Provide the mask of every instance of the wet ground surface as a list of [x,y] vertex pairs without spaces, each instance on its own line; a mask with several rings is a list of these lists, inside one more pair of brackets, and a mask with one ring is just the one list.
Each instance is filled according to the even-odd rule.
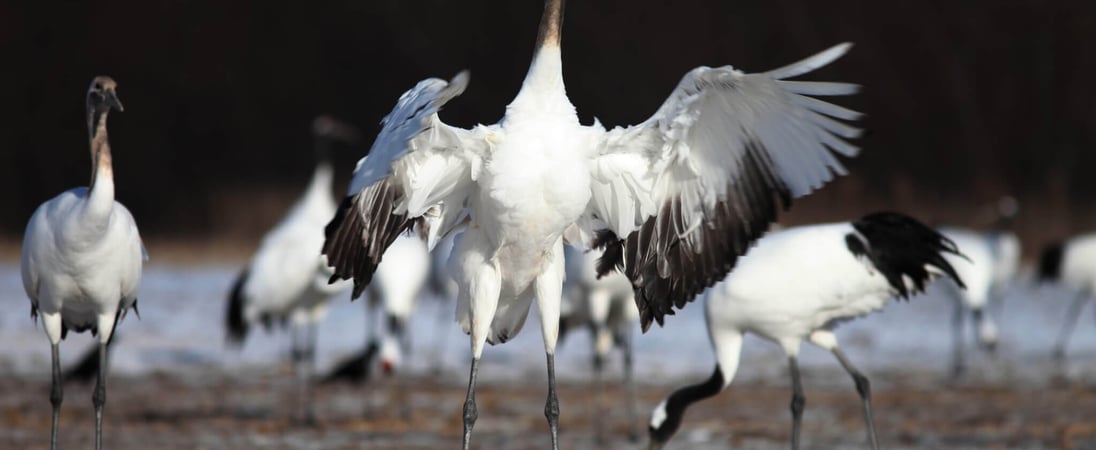
[[[464,378],[454,373],[387,378],[367,385],[325,385],[316,389],[316,424],[302,426],[292,421],[296,391],[288,369],[277,373],[225,374],[195,373],[111,377],[105,416],[105,449],[420,449],[453,448],[459,446]],[[1096,448],[1096,386],[1067,379],[1019,388],[965,379],[949,383],[933,375],[873,374],[875,419],[882,447],[894,449],[983,449]],[[790,419],[787,406],[791,394],[784,379],[736,382],[729,390],[690,409],[683,427],[667,449],[754,449],[787,448]],[[574,380],[561,384],[561,448],[646,449],[645,429],[637,441],[628,440],[629,431],[646,423],[647,413],[678,379],[661,384],[639,386],[640,419],[628,420],[623,385],[613,381],[600,388]],[[478,393],[480,417],[474,433],[474,449],[548,449],[547,424],[542,414],[545,391],[543,379],[528,376],[525,382],[498,380],[483,383]],[[857,395],[843,373],[826,370],[804,370],[807,401],[803,433],[803,448],[867,448],[865,430]],[[0,379],[0,449],[47,449],[50,423],[47,377],[9,376]],[[66,389],[61,419],[60,443],[63,448],[89,448],[95,435],[89,385],[71,384]],[[596,441],[595,418],[604,419],[605,440]],[[599,398],[611,407],[598,410],[593,402]]]

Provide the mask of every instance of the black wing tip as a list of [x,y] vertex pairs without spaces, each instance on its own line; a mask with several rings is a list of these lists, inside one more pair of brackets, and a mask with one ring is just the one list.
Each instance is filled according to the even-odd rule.
[[325,240],[322,250],[322,254],[328,257],[327,265],[335,270],[327,282],[331,284],[341,280],[354,278],[354,287],[352,291],[352,299],[358,298],[364,290],[365,286],[361,284],[354,270],[354,255],[362,255],[364,251],[363,235],[364,229],[364,224],[360,217],[360,211],[358,205],[358,195],[345,196],[333,217],[325,227]]
[[357,210],[356,203],[357,195],[353,195],[344,197],[337,209],[335,214],[324,228],[325,238],[325,243],[321,252],[325,255],[329,255],[333,245],[332,240],[346,221],[346,218],[349,213]]
[[759,143],[749,145],[743,163],[748,169],[742,171],[743,177],[727,188],[728,195],[716,203],[696,232],[684,230],[680,200],[675,198],[665,202],[657,215],[650,218],[628,236],[622,247],[623,272],[633,281],[641,311],[649,310],[645,316],[644,329],[649,328],[652,319],[662,325],[664,316],[674,314],[674,308],[681,309],[708,288],[724,278],[733,268],[739,256],[746,253],[776,219],[781,206],[787,207],[791,202],[790,190],[764,164],[766,155]]
[[325,227],[325,241],[321,253],[327,257],[327,265],[333,269],[334,274],[329,281],[340,279],[354,279],[352,299],[359,298],[371,281],[373,274],[380,263],[384,252],[400,234],[413,227],[414,221],[405,214],[392,213],[403,197],[402,191],[387,178],[365,188],[355,195],[344,198],[331,221]]
[[249,268],[245,268],[239,274],[233,284],[228,300],[226,314],[226,342],[233,347],[241,347],[249,331],[250,327],[246,320],[244,312],[246,304],[246,300],[243,294],[243,288],[246,283],[249,276]]
[[1065,242],[1061,241],[1056,241],[1045,245],[1040,255],[1037,278],[1041,282],[1048,282],[1060,279],[1065,250]]
[[[908,299],[912,295],[923,291],[934,276],[924,267],[931,266],[941,271],[961,288],[965,289],[966,285],[944,255],[951,254],[965,258],[954,242],[936,230],[908,215],[891,211],[882,211],[866,215],[852,223],[853,227],[868,243],[858,243],[860,238],[846,235],[846,244],[850,252],[857,256],[867,256],[874,266],[887,278],[888,282],[897,292],[899,298]],[[906,286],[906,277],[912,281],[912,289]]]

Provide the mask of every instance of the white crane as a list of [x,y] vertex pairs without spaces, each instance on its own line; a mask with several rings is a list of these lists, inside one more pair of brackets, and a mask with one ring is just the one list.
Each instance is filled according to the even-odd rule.
[[[369,349],[375,347],[379,350],[380,367],[386,374],[395,371],[401,364],[403,357],[410,348],[410,337],[407,333],[408,322],[430,275],[431,264],[430,253],[426,251],[426,244],[420,235],[412,234],[402,234],[388,249],[384,263],[377,266],[377,272],[372,283],[367,289],[369,299],[366,305],[366,321],[368,330],[364,355],[374,353]],[[379,309],[386,315],[383,327],[373,317]],[[364,364],[370,364],[367,357]]]
[[[561,341],[570,330],[583,327],[590,331],[593,347],[593,366],[598,393],[602,393],[603,367],[613,348],[619,348],[623,355],[625,385],[627,393],[627,415],[629,424],[637,424],[637,411],[633,364],[634,360],[633,327],[639,320],[639,313],[636,307],[631,282],[621,273],[611,273],[599,278],[595,269],[602,252],[596,250],[582,251],[573,247],[568,247],[565,256],[566,276],[559,332]],[[594,416],[596,435],[599,441],[604,439],[603,413],[596,410]],[[603,396],[599,395],[594,399],[600,409],[603,405]],[[638,439],[638,433],[633,430],[630,434],[632,438]]]
[[[374,282],[368,286],[368,300],[366,304],[366,344],[362,351],[342,362],[325,377],[325,381],[347,380],[358,383],[366,381],[370,375],[374,358],[379,356],[381,368],[385,374],[390,374],[398,368],[410,347],[410,339],[407,333],[407,324],[418,300],[431,275],[431,258],[423,238],[417,235],[405,234],[396,239],[385,253],[386,260],[377,267]],[[383,311],[385,320],[383,326],[374,318],[378,310]]]
[[474,397],[476,374],[485,343],[502,343],[518,334],[536,297],[547,361],[548,395],[545,407],[553,448],[558,448],[558,407],[554,367],[563,274],[564,234],[573,243],[599,229],[608,247],[605,272],[617,266],[633,281],[643,329],[684,305],[730,270],[735,260],[761,234],[783,206],[845,172],[835,153],[851,156],[859,150],[843,139],[859,137],[860,131],[835,119],[856,120],[861,114],[806,95],[848,95],[859,90],[855,84],[783,81],[833,62],[850,48],[845,43],[789,66],[760,74],[746,74],[729,67],[691,70],[650,119],[636,126],[606,130],[598,123],[582,126],[563,86],[560,40],[563,0],[546,0],[533,59],[521,88],[499,123],[467,130],[449,126],[439,120],[437,110],[464,90],[469,78],[464,72],[449,81],[426,79],[404,94],[388,116],[368,155],[359,162],[346,199],[329,226],[324,251],[339,278],[354,278],[354,297],[362,293],[387,246],[424,213],[437,207],[439,214],[428,232],[434,241],[471,214],[471,222],[456,244],[448,265],[460,288],[456,318],[471,337],[472,359],[464,411],[463,445],[467,450],[478,413]]
[[988,310],[991,302],[1002,297],[1008,285],[1016,274],[1020,258],[1020,243],[1015,233],[1002,230],[983,232],[970,229],[953,227],[940,227],[939,231],[955,243],[962,250],[965,257],[950,255],[945,256],[967,286],[962,290],[949,280],[944,280],[955,299],[955,306],[952,323],[953,327],[952,375],[957,376],[963,372],[965,364],[963,331],[967,310],[971,317],[977,342],[988,351],[994,352],[998,341],[998,328]]
[[1039,261],[1038,274],[1039,280],[1045,282],[1058,282],[1073,290],[1075,296],[1069,308],[1062,328],[1054,346],[1054,358],[1060,361],[1064,360],[1067,344],[1084,305],[1090,301],[1096,291],[1096,232],[1075,236],[1061,242],[1055,242],[1044,247]]
[[311,179],[303,195],[276,226],[264,236],[259,248],[233,284],[227,304],[226,318],[227,338],[231,344],[242,345],[251,326],[261,322],[269,329],[270,325],[292,323],[292,356],[299,381],[299,419],[308,422],[313,419],[309,396],[309,387],[315,352],[316,324],[326,313],[327,303],[332,296],[348,287],[348,283],[328,284],[331,273],[320,251],[324,239],[323,228],[335,212],[336,203],[332,192],[333,168],[330,160],[331,146],[335,140],[352,141],[356,139],[356,130],[327,116],[322,116],[313,121],[314,144],[318,161]]
[[63,394],[58,345],[70,329],[79,332],[89,330],[98,336],[100,348],[98,378],[92,397],[96,420],[96,450],[102,447],[102,411],[106,397],[105,379],[106,375],[107,344],[117,323],[121,321],[129,308],[137,309],[137,297],[143,263],[147,258],[135,221],[129,211],[115,200],[111,150],[107,134],[107,120],[110,109],[123,110],[116,92],[117,84],[111,77],[100,76],[94,78],[86,94],[86,110],[92,165],[90,185],[66,191],[39,206],[28,222],[22,247],[21,266],[23,284],[31,303],[31,318],[41,315],[43,326],[51,344],[52,380],[50,399],[53,407],[50,446],[56,450],[58,423]]
[[[381,368],[387,373],[393,372],[401,363],[404,355],[408,353],[410,346],[407,325],[418,299],[427,285],[431,273],[431,258],[424,239],[416,235],[405,235],[398,239],[387,249],[385,262],[377,267],[374,282],[369,285],[369,301],[376,307],[381,306],[385,314],[385,323],[382,336],[372,338],[380,343]],[[373,326],[374,331],[381,328]]]
[[832,330],[839,324],[881,309],[890,297],[906,298],[923,290],[933,277],[944,274],[963,285],[945,255],[959,253],[954,244],[934,230],[907,216],[885,212],[867,215],[857,221],[797,227],[769,234],[744,256],[730,275],[707,292],[707,328],[716,356],[716,369],[707,381],[675,390],[653,410],[649,427],[650,449],[661,448],[679,428],[686,408],[693,403],[717,394],[730,384],[737,370],[744,333],[749,332],[779,344],[788,358],[793,386],[791,409],[793,415],[792,448],[799,449],[800,421],[805,402],[797,360],[801,342],[805,340],[831,352],[852,377],[863,404],[863,411],[872,447],[878,449],[871,413],[869,380],[851,364],[839,346]]

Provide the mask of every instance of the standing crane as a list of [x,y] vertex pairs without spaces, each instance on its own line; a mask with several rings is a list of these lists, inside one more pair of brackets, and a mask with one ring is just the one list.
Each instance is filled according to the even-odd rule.
[[63,397],[59,350],[59,342],[66,337],[69,330],[81,332],[90,330],[99,339],[99,358],[98,377],[92,396],[95,411],[96,431],[95,446],[97,450],[102,447],[102,412],[106,399],[107,346],[115,327],[131,308],[137,313],[137,297],[143,263],[147,258],[136,224],[130,212],[115,200],[112,154],[107,132],[107,119],[111,110],[123,111],[123,107],[117,96],[117,84],[111,77],[99,76],[94,78],[86,94],[85,100],[92,164],[90,186],[68,190],[39,206],[29,220],[25,233],[21,256],[21,269],[23,284],[31,303],[31,318],[40,317],[51,345],[52,377],[50,400],[53,408],[50,443],[51,450],[56,450],[59,415]]
[[252,325],[260,322],[269,329],[272,325],[291,323],[292,343],[291,355],[298,379],[299,396],[298,419],[310,423],[313,419],[310,397],[310,387],[315,355],[316,325],[325,315],[328,302],[332,296],[348,287],[346,283],[329,284],[330,271],[323,256],[319,252],[323,244],[323,227],[336,211],[332,188],[334,171],[331,159],[331,147],[335,141],[354,141],[358,137],[355,129],[326,116],[321,116],[314,120],[312,128],[317,161],[312,177],[304,193],[279,223],[264,236],[259,248],[233,284],[227,304],[226,320],[227,338],[232,345],[242,345]]

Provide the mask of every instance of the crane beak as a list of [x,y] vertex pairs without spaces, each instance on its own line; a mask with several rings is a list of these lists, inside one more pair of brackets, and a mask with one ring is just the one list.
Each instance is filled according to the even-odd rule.
[[113,89],[109,89],[104,91],[104,101],[107,106],[116,110],[120,112],[124,111],[124,108]]

